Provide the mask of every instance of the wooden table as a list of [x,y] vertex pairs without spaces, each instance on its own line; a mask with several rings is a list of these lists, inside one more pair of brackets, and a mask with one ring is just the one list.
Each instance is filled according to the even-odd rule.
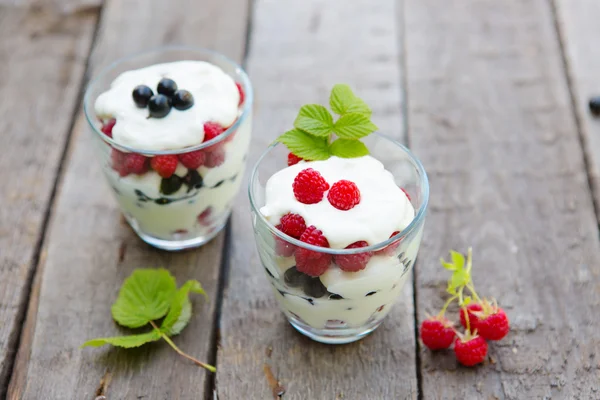
[[[263,368],[267,364],[286,389],[285,400],[491,399],[600,399],[600,254],[598,224],[600,213],[600,120],[589,117],[587,97],[600,93],[600,1],[589,0],[0,0],[0,125],[3,142],[0,160],[0,395],[12,399],[91,399],[102,393],[109,399],[273,399]],[[155,250],[140,241],[123,221],[94,158],[90,136],[81,114],[81,93],[87,81],[101,66],[126,54],[168,43],[189,44],[217,49],[245,65],[257,91],[250,165],[277,135],[289,128],[300,105],[310,102],[324,102],[333,83],[347,82],[374,107],[374,119],[382,130],[406,142],[423,161],[431,180],[431,199],[425,234],[413,281],[382,327],[359,343],[335,347],[314,343],[295,332],[285,321],[270,292],[255,251],[245,193],[240,193],[229,229],[200,250],[172,254]],[[193,277],[202,281],[212,301],[196,301],[192,323],[175,341],[187,352],[218,366],[214,375],[185,361],[161,342],[136,350],[78,349],[86,339],[120,332],[110,317],[110,307],[124,278],[135,268],[167,266],[181,282]],[[423,349],[415,334],[419,321],[442,305],[446,276],[437,262],[450,248],[463,249],[475,247],[475,282],[481,290],[500,299],[511,319],[513,329],[506,339],[491,346],[487,364],[471,369],[458,367],[450,351],[433,354]]]

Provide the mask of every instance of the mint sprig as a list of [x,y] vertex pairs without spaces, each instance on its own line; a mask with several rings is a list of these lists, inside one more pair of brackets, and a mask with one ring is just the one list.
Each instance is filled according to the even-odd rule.
[[361,157],[369,154],[368,149],[360,140],[378,129],[376,125],[370,120],[372,112],[366,103],[355,95],[347,84],[337,84],[333,87],[330,97],[330,107],[332,111],[340,116],[336,122],[328,109],[322,105],[310,104],[302,106],[294,122],[294,129],[287,131],[275,140],[285,145],[292,153],[301,158],[309,161],[324,160],[333,155],[344,158],[350,158]]
[[[119,347],[128,348],[138,347],[148,343],[164,339],[177,353],[212,372],[216,371],[215,367],[204,363],[181,351],[170,338],[180,333],[189,322],[192,312],[192,305],[189,299],[189,293],[206,294],[200,283],[195,280],[189,280],[177,290],[175,278],[166,269],[137,269],[124,281],[117,298],[111,309],[111,313],[115,321],[121,325],[130,328],[139,328],[148,324],[152,326],[152,330],[144,333],[138,334],[92,339],[84,343],[81,347],[98,347],[108,344]],[[163,321],[159,329],[155,321],[164,317]]]

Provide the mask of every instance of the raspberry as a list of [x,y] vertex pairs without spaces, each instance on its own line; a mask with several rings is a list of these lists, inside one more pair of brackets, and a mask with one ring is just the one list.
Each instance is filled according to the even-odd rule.
[[293,185],[293,191],[296,199],[303,204],[312,204],[319,203],[323,198],[324,192],[329,189],[329,185],[321,175],[321,174],[311,168],[307,168],[299,172],[299,173],[294,180]]
[[306,229],[306,225],[305,221],[303,217],[297,214],[289,213],[281,217],[280,224],[281,228],[277,228],[286,234],[297,239],[299,239]]
[[[389,245],[382,249],[375,252],[376,255],[378,255],[393,256],[400,243],[402,239],[399,239],[399,240]],[[395,231],[390,235],[390,239],[391,238],[400,233],[399,231]]]
[[460,322],[462,326],[466,329],[467,328],[466,319],[467,314],[469,318],[469,326],[472,333],[478,328],[479,321],[479,317],[475,314],[482,311],[483,309],[482,305],[478,303],[472,303],[466,306],[466,312],[464,308],[460,308]]
[[422,322],[420,330],[420,336],[423,343],[431,350],[437,350],[446,349],[450,347],[455,337],[455,332],[450,321],[443,317],[431,317]]
[[225,151],[223,148],[219,148],[212,151],[207,152],[206,154],[206,158],[204,164],[207,168],[213,168],[222,165],[225,160]]
[[112,132],[113,128],[116,123],[116,120],[114,119],[110,119],[102,126],[101,131],[107,136],[111,138],[112,138]]
[[178,162],[177,156],[173,155],[160,155],[152,158],[150,162],[151,166],[160,176],[164,178],[168,178],[172,176],[177,168]]
[[[331,255],[299,247],[296,249],[295,254],[296,266],[297,270],[311,276],[316,277],[322,275],[328,268],[331,262]],[[320,230],[311,225],[305,231],[301,236],[300,240],[306,243],[317,246],[327,248],[329,247],[329,243]]]
[[483,362],[487,354],[488,346],[484,338],[479,336],[470,337],[468,334],[466,338],[457,338],[454,344],[454,350],[458,362],[465,366],[473,366]]
[[240,98],[239,101],[238,106],[239,106],[244,102],[245,98],[245,94],[243,90],[243,88],[241,84],[236,82],[237,90],[238,88]]
[[287,160],[288,166],[290,166],[294,165],[303,160],[303,159],[297,156],[290,152],[288,155],[288,162]]
[[332,185],[327,197],[331,205],[337,209],[346,211],[351,209],[355,206],[360,203],[360,192],[355,183],[347,180],[340,180]]
[[205,163],[206,156],[203,150],[197,150],[199,151],[194,151],[186,153],[180,154],[178,156],[179,161],[188,169],[197,169]]
[[495,312],[489,315],[484,318],[480,318],[477,326],[478,334],[487,340],[500,340],[508,334],[509,330],[509,321],[506,314],[502,308],[496,308]]
[[111,164],[114,171],[118,172],[121,177],[127,176],[129,173],[124,165],[126,154],[114,148],[113,147],[111,154]]
[[[296,249],[296,246],[279,237],[274,235],[275,243],[275,251],[277,255],[285,257],[289,257],[293,255]],[[282,225],[280,224],[275,227],[282,232]]]
[[[349,272],[356,272],[364,269],[372,256],[374,252],[365,252],[361,253],[345,255],[335,255],[334,258],[335,263],[344,271]],[[346,249],[352,249],[356,248],[367,247],[368,243],[365,241],[358,241],[347,246]]]
[[148,170],[148,158],[140,154],[134,153],[127,153],[123,162],[124,169],[129,173],[140,175],[146,173]]
[[403,188],[400,188],[404,193],[408,199],[410,203],[411,200],[411,197],[407,191]]
[[[207,142],[213,139],[221,134],[225,131],[225,128],[215,122],[205,122],[204,125],[204,138],[203,142]],[[224,145],[223,141],[207,147],[204,149],[209,152],[219,149]]]
[[210,225],[210,219],[212,212],[212,208],[210,205],[209,207],[205,209],[202,213],[197,216],[197,220],[201,225],[206,226]]

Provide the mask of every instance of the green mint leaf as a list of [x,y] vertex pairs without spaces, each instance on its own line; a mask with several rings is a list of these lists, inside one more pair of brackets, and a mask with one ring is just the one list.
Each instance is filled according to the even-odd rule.
[[359,139],[368,135],[377,130],[379,128],[370,121],[368,117],[359,113],[349,113],[340,117],[336,122],[333,128],[334,132],[341,138],[348,139]]
[[334,141],[331,145],[329,150],[331,154],[343,158],[350,158],[361,157],[369,154],[367,147],[363,143],[358,140],[344,139],[341,138]]
[[89,347],[99,347],[108,344],[119,347],[130,348],[139,347],[147,343],[159,340],[161,338],[161,334],[154,329],[151,331],[146,333],[133,335],[122,336],[103,338],[98,338],[87,341],[80,348]]
[[167,314],[173,297],[176,291],[176,282],[174,277],[165,269],[137,269],[125,280],[120,290],[118,297],[111,310],[113,318],[121,325],[131,328],[135,328],[143,326],[154,320],[161,318]]
[[171,336],[179,334],[187,325],[191,317],[192,307],[189,297],[190,292],[206,295],[206,294],[199,282],[195,280],[189,280],[181,287],[173,297],[169,311],[160,328],[161,332]]
[[355,96],[350,87],[345,84],[336,84],[333,88],[330,97],[330,107],[336,114],[343,115],[349,113],[359,113],[364,115],[368,118],[370,118],[372,111],[363,100]]
[[465,259],[464,255],[453,250],[450,251],[451,255],[452,261],[456,268],[454,269],[463,269],[465,264]]
[[325,160],[329,158],[330,154],[327,142],[327,138],[323,138],[312,136],[297,129],[293,129],[288,131],[275,140],[283,144],[294,154],[306,160]]
[[322,137],[327,137],[333,131],[333,118],[329,111],[323,106],[315,104],[311,104],[302,106],[296,119],[294,122],[294,127],[315,136]]

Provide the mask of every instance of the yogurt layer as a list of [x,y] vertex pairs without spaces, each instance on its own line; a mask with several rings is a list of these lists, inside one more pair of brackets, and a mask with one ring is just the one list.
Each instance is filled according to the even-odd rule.
[[[307,226],[313,225],[322,231],[329,243],[331,248],[342,249],[355,242],[365,240],[370,246],[387,240],[393,232],[402,230],[408,226],[415,216],[414,207],[396,183],[392,174],[386,170],[381,162],[370,156],[346,159],[333,156],[323,161],[301,162],[277,172],[266,183],[266,201],[260,212],[274,225],[278,224],[282,216],[288,213],[296,213],[303,217]],[[342,179],[354,182],[360,190],[361,198],[360,203],[348,211],[337,210],[326,200],[327,192],[319,204],[303,204],[296,199],[293,192],[293,181],[300,171],[307,168],[312,168],[320,173],[330,186]]]
[[[151,150],[161,150],[178,149],[201,144],[204,138],[204,123],[211,121],[226,127],[232,125],[238,115],[239,92],[233,79],[218,67],[207,62],[199,61],[180,61],[168,63],[158,64],[122,73],[114,80],[109,90],[98,96],[95,103],[95,112],[100,119],[116,118],[117,122],[112,131],[113,139],[120,144],[138,149]],[[139,85],[147,85],[156,93],[156,87],[161,78],[169,78],[175,81],[180,89],[190,91],[194,98],[194,106],[189,109],[182,111],[173,108],[165,118],[148,118],[148,108],[137,108],[132,98],[132,90]]]

